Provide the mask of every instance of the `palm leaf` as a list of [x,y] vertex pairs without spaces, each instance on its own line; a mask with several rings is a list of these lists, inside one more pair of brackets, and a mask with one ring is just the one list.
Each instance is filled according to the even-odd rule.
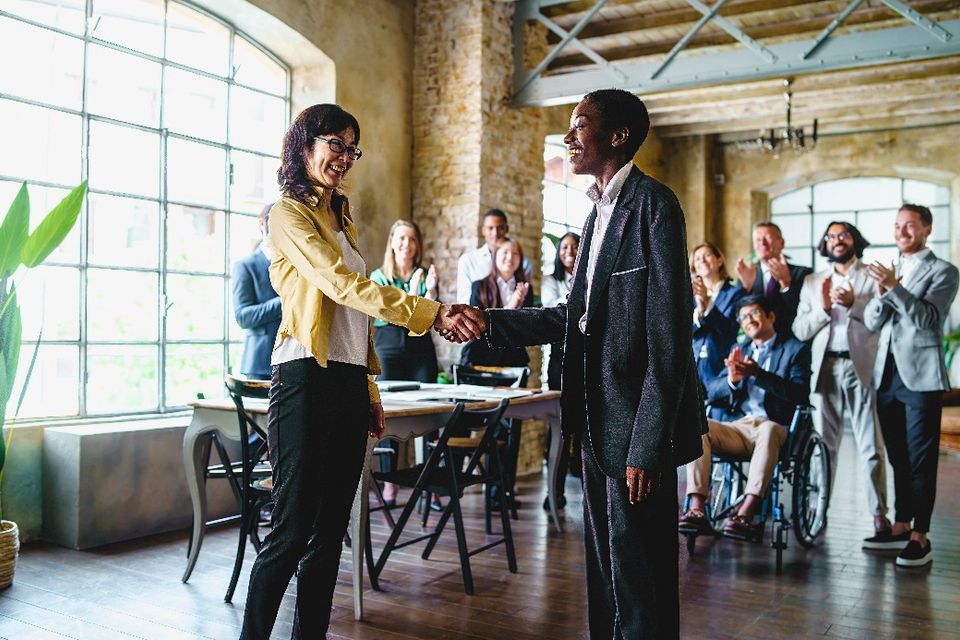
[[63,240],[69,233],[75,224],[84,200],[87,188],[87,182],[85,181],[74,189],[57,205],[48,213],[34,231],[30,235],[23,246],[21,257],[23,264],[28,267],[33,267],[41,263]]
[[21,260],[21,253],[28,236],[30,206],[26,183],[23,183],[12,203],[0,227],[0,280],[4,279],[13,273],[19,265]]

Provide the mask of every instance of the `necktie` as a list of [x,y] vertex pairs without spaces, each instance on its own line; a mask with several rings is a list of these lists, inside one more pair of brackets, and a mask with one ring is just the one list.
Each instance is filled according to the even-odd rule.
[[779,289],[779,283],[771,274],[764,290],[764,296],[769,299],[775,298],[775,295]]

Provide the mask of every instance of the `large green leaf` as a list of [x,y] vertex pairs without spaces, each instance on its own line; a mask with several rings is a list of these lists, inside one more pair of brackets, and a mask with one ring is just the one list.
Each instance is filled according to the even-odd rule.
[[23,183],[12,203],[0,227],[0,279],[6,278],[16,270],[20,263],[22,250],[28,235],[29,223],[29,198],[26,183]]
[[29,236],[24,244],[21,254],[22,263],[28,267],[33,267],[43,262],[50,253],[55,250],[71,230],[76,222],[83,203],[87,188],[87,182],[85,181],[74,189],[56,206],[45,216],[43,220]]
[[20,311],[16,298],[16,291],[13,287],[8,298],[0,293],[0,301],[7,311],[0,317],[0,478],[4,467],[6,448],[2,427],[6,413],[6,407],[11,395],[17,372],[22,336],[22,327]]

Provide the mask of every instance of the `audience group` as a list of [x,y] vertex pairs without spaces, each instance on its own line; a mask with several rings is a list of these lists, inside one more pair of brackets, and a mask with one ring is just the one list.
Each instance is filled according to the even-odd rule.
[[[943,326],[958,288],[958,270],[925,246],[934,222],[928,207],[905,203],[897,214],[893,236],[900,258],[892,264],[862,261],[869,242],[850,222],[830,222],[816,247],[830,265],[818,272],[789,261],[780,227],[770,221],[756,224],[752,232],[755,260],[739,258],[730,269],[720,248],[707,241],[693,248],[689,258],[694,303],[692,348],[708,414],[708,433],[703,435],[703,456],[686,466],[688,502],[679,522],[681,529],[703,532],[712,529],[707,512],[713,452],[750,458],[745,498],[722,528],[727,536],[753,540],[762,524],[754,523],[796,409],[812,403],[814,422],[828,449],[832,488],[845,421],[850,422],[874,533],[862,541],[863,549],[898,549],[897,565],[920,566],[932,560],[928,531],[935,495],[942,395],[949,388],[941,346]],[[481,221],[482,246],[460,256],[456,277],[456,300],[483,309],[533,307],[532,266],[518,241],[510,237],[506,213],[492,208]],[[246,376],[269,376],[270,327],[279,322],[279,299],[256,269],[269,262],[256,252],[234,268],[236,318],[249,334],[241,369]],[[440,276],[435,266],[424,264],[422,235],[416,223],[400,220],[390,230],[382,265],[371,273],[372,281],[437,300]],[[412,337],[406,329],[375,320],[374,345],[386,379],[437,381],[437,358],[431,336]],[[547,308],[564,302],[571,288],[580,238],[569,232],[557,241],[553,273],[543,278],[540,303]],[[528,352],[520,347],[493,350],[484,340],[464,345],[461,366],[528,366]],[[550,389],[559,389],[563,344],[552,344],[546,378]],[[895,494],[893,523],[887,518],[886,459],[893,467]],[[556,493],[561,507],[568,457],[564,457]],[[568,443],[575,473],[579,465],[578,443]],[[257,365],[255,351],[266,353],[267,365]]]

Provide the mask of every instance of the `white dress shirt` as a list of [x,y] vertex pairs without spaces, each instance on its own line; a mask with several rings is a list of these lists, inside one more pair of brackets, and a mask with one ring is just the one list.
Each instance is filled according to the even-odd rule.
[[[616,207],[620,192],[633,166],[632,161],[628,161],[613,177],[601,195],[595,183],[587,191],[588,197],[594,202],[597,213],[592,236],[591,244],[587,258],[586,273],[586,292],[585,301],[587,310],[589,305],[592,281],[596,264],[609,222]],[[578,323],[581,332],[586,335],[587,314],[586,310]]]
[[[469,304],[473,282],[487,277],[494,267],[493,260],[493,254],[485,243],[477,249],[469,251],[461,256],[458,261],[457,274],[457,302],[463,304]],[[522,265],[528,283],[532,281],[532,265],[529,259],[524,257]]]
[[916,269],[932,250],[928,248],[908,256],[900,256],[899,267],[897,271],[902,286],[906,286]]
[[546,276],[542,279],[541,290],[541,299],[543,308],[552,307],[565,302],[571,290],[574,277],[573,273],[564,272],[564,278],[562,281],[558,280],[552,275]]
[[501,304],[505,307],[515,292],[517,285],[516,277],[511,277],[510,279],[505,281],[501,276],[497,276],[496,281],[500,296]]
[[[740,382],[747,385],[747,396],[743,405],[743,411],[746,416],[767,418],[764,402],[765,390],[757,384],[755,378],[752,377]],[[760,345],[753,344],[751,358],[765,371],[769,370],[771,358],[770,350],[776,335]]]
[[[827,345],[827,350],[839,352],[851,350],[848,338],[849,316],[849,309],[842,305],[834,303],[831,307],[830,312],[831,319],[830,324],[830,335]],[[841,288],[852,290],[853,284],[852,280],[848,277],[851,271],[846,275],[839,274],[834,266],[834,271],[831,277],[831,288],[835,290]],[[855,258],[849,269],[855,269],[858,263]]]

